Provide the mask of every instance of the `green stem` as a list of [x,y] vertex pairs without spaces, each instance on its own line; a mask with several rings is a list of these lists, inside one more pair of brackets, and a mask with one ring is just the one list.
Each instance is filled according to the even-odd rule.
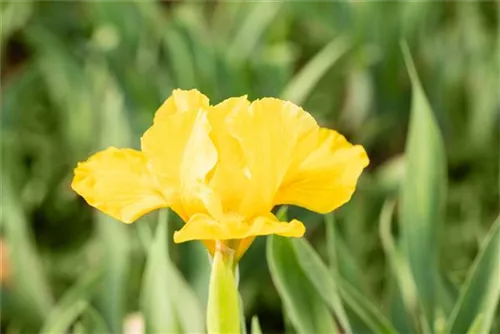
[[207,330],[209,334],[219,334],[221,333],[240,334],[239,304],[237,286],[236,286],[234,270],[234,259],[235,251],[221,242],[217,242],[216,249],[212,264],[212,269],[210,279],[209,292],[207,310]]

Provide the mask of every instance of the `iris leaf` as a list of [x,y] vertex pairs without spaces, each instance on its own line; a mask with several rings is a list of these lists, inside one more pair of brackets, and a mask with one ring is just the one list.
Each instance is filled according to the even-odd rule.
[[338,61],[340,57],[344,55],[350,46],[346,39],[342,37],[338,37],[329,43],[308,62],[290,81],[284,89],[281,95],[283,99],[291,101],[299,105],[303,104],[315,86],[327,71]]
[[273,235],[267,238],[267,259],[272,278],[277,290],[281,297],[288,317],[298,333],[339,333],[335,325],[335,321],[331,315],[330,311],[314,287],[309,281],[298,261],[292,241],[288,238]]
[[40,326],[45,318],[47,317],[53,303],[51,293],[45,273],[43,269],[34,244],[28,222],[24,214],[20,199],[14,193],[9,176],[3,170],[2,177],[2,221],[4,236],[9,249],[11,249],[9,260],[12,285],[12,294],[8,294],[22,306],[25,319],[29,319],[30,326],[36,327]]
[[251,322],[251,334],[262,334],[262,330],[260,326],[259,320],[257,316],[253,316]]
[[469,272],[465,285],[461,291],[459,299],[449,319],[448,328],[448,333],[488,333],[491,328],[500,297],[500,218],[497,219],[491,228],[482,244],[481,249],[475,260],[473,265]]
[[439,277],[438,266],[438,232],[444,217],[445,193],[447,184],[446,157],[444,146],[436,119],[419,80],[414,64],[407,46],[403,45],[403,53],[412,85],[412,98],[410,122],[405,154],[406,154],[406,173],[401,193],[401,223],[403,254],[408,260],[412,275],[416,285],[420,303],[427,322],[427,331],[433,326],[436,312],[439,304],[436,288]]
[[52,308],[50,313],[40,333],[66,333],[69,328],[88,306],[92,296],[97,289],[97,285],[100,281],[102,277],[102,271],[100,267],[96,267],[95,269],[84,276],[78,281],[65,293],[56,306]]
[[312,284],[316,289],[317,293],[321,296],[334,313],[344,331],[349,333],[352,332],[350,325],[339,295],[337,284],[326,266],[310,244],[305,239],[301,238],[293,240],[294,246],[296,251],[297,259],[304,272]]

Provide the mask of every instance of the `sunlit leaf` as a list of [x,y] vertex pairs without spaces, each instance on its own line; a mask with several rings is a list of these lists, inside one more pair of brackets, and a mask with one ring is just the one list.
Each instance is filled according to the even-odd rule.
[[262,334],[262,330],[260,326],[259,320],[257,316],[253,316],[252,318],[251,325],[251,334]]
[[412,274],[417,288],[419,299],[429,327],[433,326],[438,302],[436,295],[436,286],[438,278],[438,233],[444,217],[445,196],[447,183],[446,156],[443,143],[438,125],[420,82],[408,48],[404,43],[403,52],[412,84],[413,91],[410,122],[405,154],[405,178],[401,194],[401,217],[402,241],[404,256],[408,259]]
[[337,333],[338,331],[328,308],[308,279],[297,260],[292,242],[290,239],[273,235],[267,238],[267,260],[273,281],[283,301],[287,314],[298,333]]
[[460,297],[456,304],[448,324],[449,333],[487,333],[490,331],[500,299],[500,218],[497,218],[482,244],[481,249],[469,273],[464,286],[461,291]]
[[317,293],[321,296],[334,313],[338,320],[343,330],[347,332],[352,332],[348,319],[338,292],[338,288],[333,276],[319,256],[305,239],[301,238],[300,239],[292,240],[296,251],[297,259],[305,274],[316,289]]

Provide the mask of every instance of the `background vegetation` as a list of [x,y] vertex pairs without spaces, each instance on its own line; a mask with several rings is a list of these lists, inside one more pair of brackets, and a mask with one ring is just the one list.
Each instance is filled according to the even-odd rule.
[[[323,125],[336,129],[366,148],[371,161],[351,202],[327,217],[290,207],[288,217],[298,217],[307,224],[307,241],[259,237],[240,263],[240,289],[248,326],[257,334],[257,315],[263,332],[334,332],[338,326],[357,332],[500,332],[497,307],[500,290],[500,223],[493,224],[499,213],[499,6],[494,2],[233,2],[90,2],[1,1],[2,154],[2,287],[2,333],[122,332],[124,316],[141,309],[150,332],[203,332],[209,265],[204,248],[195,242],[172,246],[171,233],[182,225],[178,218],[166,212],[153,213],[133,225],[124,225],[92,210],[69,186],[74,166],[95,151],[107,146],[138,147],[141,133],[151,125],[153,113],[174,88],[198,88],[215,103],[231,96],[247,94],[252,99],[272,95],[292,100],[311,112]],[[401,43],[402,38],[407,42],[406,63]],[[412,70],[410,52],[417,71]]]

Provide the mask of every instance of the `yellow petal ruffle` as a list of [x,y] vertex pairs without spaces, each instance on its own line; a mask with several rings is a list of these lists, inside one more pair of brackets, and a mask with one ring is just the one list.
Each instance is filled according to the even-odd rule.
[[75,169],[72,184],[73,190],[85,198],[90,205],[115,218],[126,223],[131,223],[144,214],[161,207],[169,206],[169,194],[172,188],[165,184],[164,189],[164,195],[158,188],[154,177],[147,168],[147,160],[141,152],[130,149],[119,149],[111,147],[103,151],[97,153],[84,162],[79,163]]
[[174,89],[172,94],[160,107],[155,114],[154,121],[155,123],[165,117],[176,113],[188,111],[198,111],[199,109],[208,110],[209,104],[209,99],[204,95],[195,89],[190,90],[186,90]]
[[348,201],[354,192],[357,181],[363,169],[368,165],[369,160],[365,151],[360,145],[353,146],[343,136],[332,130],[322,128],[318,131],[316,145],[311,148],[311,152],[301,161],[291,168],[274,199],[274,204],[290,204],[300,206],[321,213],[330,212]]
[[242,239],[254,236],[275,234],[288,237],[301,237],[305,232],[305,227],[300,221],[296,220],[289,222],[280,222],[271,214],[254,218],[249,222],[239,219],[230,219],[223,221],[214,220],[210,216],[203,214],[196,214],[184,225],[182,229],[174,233],[174,242],[180,243],[192,240],[219,240]]
[[217,150],[209,136],[211,129],[206,113],[203,109],[186,111],[165,116],[158,120],[145,133],[142,138],[142,149],[149,162],[151,170],[157,177],[160,186],[175,184],[177,196],[172,207],[183,219],[187,220],[193,214],[207,211],[215,217],[221,216],[222,210],[218,196],[207,186],[207,175],[216,165],[218,158]]

